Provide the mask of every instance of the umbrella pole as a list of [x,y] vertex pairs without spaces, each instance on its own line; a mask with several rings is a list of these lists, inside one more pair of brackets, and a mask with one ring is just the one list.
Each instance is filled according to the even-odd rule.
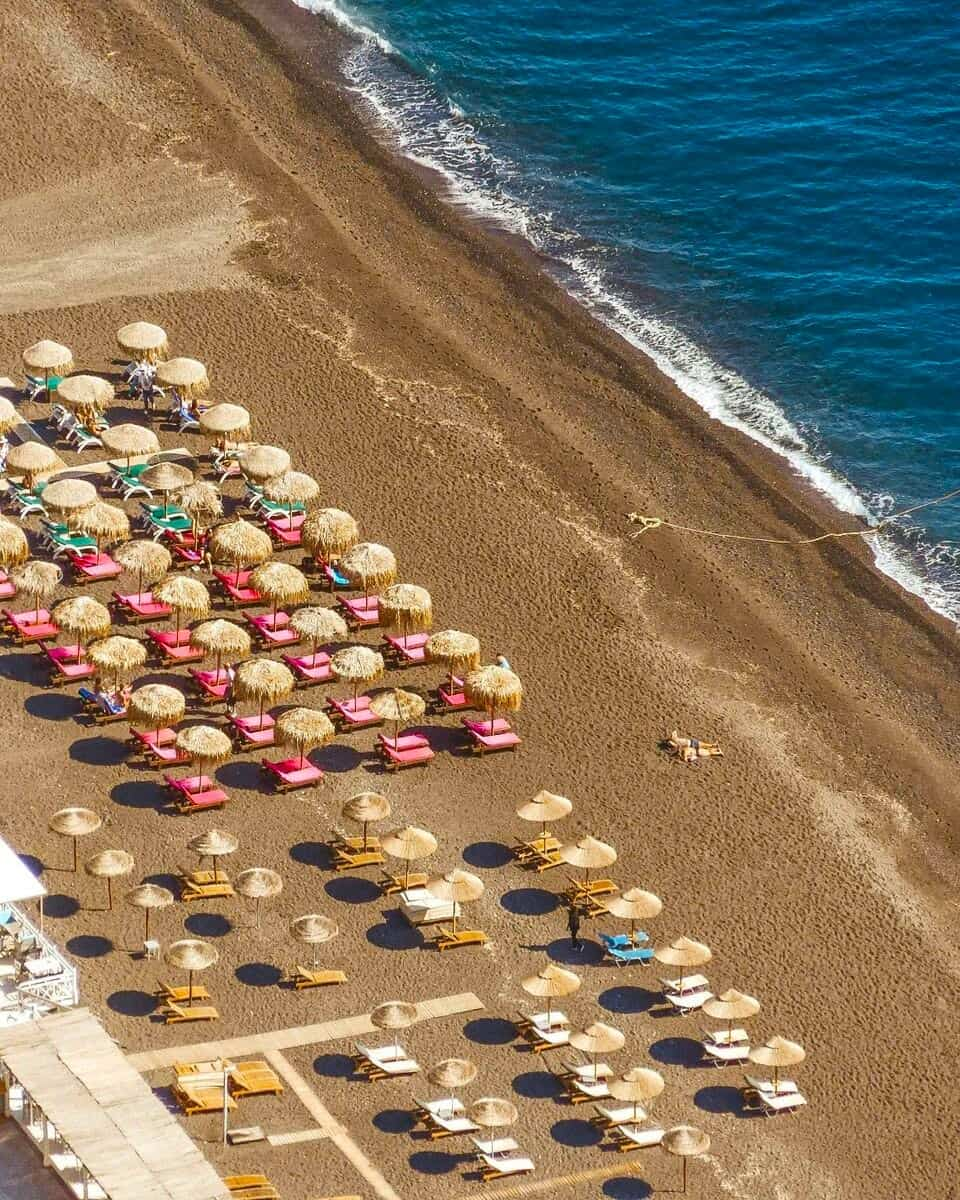
[[39,624],[40,616],[40,593],[38,592],[35,597],[36,601],[35,618],[35,624]]
[[213,865],[213,869],[214,883],[218,882],[218,861],[217,856],[213,855],[211,857]]
[[193,972],[188,970],[188,1007],[192,1007],[193,1001],[192,980]]
[[112,912],[112,880],[110,876],[107,877],[108,895],[108,910]]
[[364,821],[362,828],[362,849],[365,854],[367,850],[367,838],[368,822]]
[[686,1157],[681,1158],[682,1164],[682,1192],[685,1194],[687,1190],[687,1162]]
[[138,602],[142,603],[143,591],[143,570],[141,566],[138,576]]
[[73,872],[76,873],[78,869],[78,839],[75,835],[72,840],[73,842]]
[[150,909],[145,907],[144,912],[145,916],[144,939],[145,942],[149,940],[149,929]]
[[491,704],[490,713],[490,727],[489,732],[492,737],[494,732],[495,714],[495,706]]

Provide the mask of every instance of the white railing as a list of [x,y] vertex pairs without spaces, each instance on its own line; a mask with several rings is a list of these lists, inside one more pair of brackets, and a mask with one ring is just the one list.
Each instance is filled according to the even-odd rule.
[[[23,960],[25,975],[17,984],[17,993],[31,1007],[36,1001],[60,1008],[76,1006],[79,1002],[78,975],[76,967],[68,961],[62,952],[26,915],[18,906],[11,904],[3,906],[11,910],[19,927],[17,938],[20,944],[32,938],[37,951]],[[43,973],[29,974],[39,968]]]

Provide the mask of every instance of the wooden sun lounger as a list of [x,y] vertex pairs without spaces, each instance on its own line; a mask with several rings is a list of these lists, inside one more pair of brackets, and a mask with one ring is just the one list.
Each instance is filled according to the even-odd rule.
[[[171,986],[161,981],[158,985],[155,994],[161,1001],[180,1003],[188,1001],[190,997],[190,990],[188,986]],[[211,998],[205,986],[201,984],[194,984],[192,991],[193,1000],[210,1000]]]
[[806,1105],[806,1098],[798,1091],[787,1092],[779,1091],[775,1093],[762,1091],[755,1093],[762,1109],[767,1116],[773,1116],[784,1112],[795,1114],[799,1108]]
[[128,623],[138,623],[145,620],[161,620],[174,615],[171,607],[154,599],[151,591],[140,593],[122,594],[115,591],[112,594],[115,607],[123,612]]
[[260,1095],[281,1095],[284,1089],[283,1084],[276,1072],[263,1061],[258,1060],[235,1062],[230,1082],[232,1094],[239,1099]]
[[631,1104],[621,1104],[615,1107],[597,1103],[595,1107],[597,1115],[590,1119],[591,1123],[606,1129],[612,1129],[619,1125],[628,1124],[632,1122],[646,1119],[647,1114],[642,1106]]
[[214,1006],[192,1006],[184,1007],[171,1001],[162,1009],[166,1024],[179,1023],[219,1019],[219,1013]]
[[439,952],[462,946],[477,945],[481,946],[488,943],[490,937],[480,930],[467,930],[457,929],[455,932],[451,929],[442,928],[434,942]]
[[378,881],[383,895],[391,895],[412,888],[425,886],[428,879],[427,873],[417,872],[411,872],[407,875],[394,875],[384,871],[383,877]]
[[347,982],[347,974],[341,970],[331,969],[313,969],[297,964],[288,980],[296,990],[302,990],[317,987],[341,984]]
[[634,1125],[622,1124],[616,1127],[614,1134],[617,1150],[621,1152],[629,1152],[639,1149],[661,1145],[665,1133],[664,1129],[657,1127],[643,1127]]
[[235,606],[242,604],[251,604],[255,605],[263,603],[262,597],[255,589],[249,586],[249,580],[252,574],[252,570],[230,571],[214,570],[212,574],[225,598]]
[[612,895],[618,893],[620,889],[612,880],[605,879],[579,880],[567,875],[569,883],[563,894],[577,901],[595,898],[599,896]]
[[327,843],[333,857],[332,867],[335,872],[361,868],[372,865],[382,865],[385,861],[385,857],[378,845],[371,845],[368,841],[368,847],[366,851],[361,848],[350,848],[334,842]]
[[567,1093],[568,1099],[573,1105],[612,1097],[604,1078],[594,1081],[590,1078],[581,1078],[575,1077],[562,1077],[561,1081]]
[[297,656],[284,654],[282,658],[297,678],[297,686],[303,688],[314,686],[322,682],[327,682],[334,678],[330,665],[330,655],[322,650],[310,654]]
[[[406,1056],[406,1052],[401,1050],[403,1057],[384,1057],[384,1051],[364,1047],[359,1043],[355,1043],[356,1054],[354,1060],[355,1069],[372,1081],[415,1074],[421,1071],[420,1065],[414,1060]],[[384,1049],[393,1051],[393,1046]]]
[[480,1127],[462,1113],[445,1113],[441,1111],[434,1112],[424,1109],[419,1115],[419,1121],[426,1126],[426,1131],[432,1141],[454,1136],[463,1136],[480,1133]]
[[535,1165],[529,1157],[520,1155],[499,1157],[493,1157],[481,1152],[479,1156],[484,1165],[481,1174],[482,1180],[486,1182],[492,1180],[520,1174],[532,1173],[535,1169]]
[[198,882],[181,868],[180,871],[182,883],[179,899],[183,902],[221,898],[230,898],[236,895],[230,880],[222,876],[218,881]]
[[249,1174],[224,1177],[223,1181],[230,1192],[233,1200],[280,1200],[280,1194],[263,1174]]
[[528,1026],[518,1030],[520,1036],[528,1041],[534,1053],[541,1053],[551,1050],[566,1047],[569,1043],[570,1030],[566,1028],[542,1029],[535,1026]]
[[248,717],[230,716],[228,721],[235,748],[239,751],[268,748],[275,744],[275,720],[269,713],[264,713],[262,723],[256,716]]
[[[393,771],[414,766],[426,765],[435,758],[435,753],[428,744],[423,744],[404,746],[403,741],[411,739],[399,739],[400,747],[396,746],[393,739],[386,739],[381,735],[378,742],[377,749],[386,770]],[[426,742],[425,738],[421,741]]]
[[230,675],[225,667],[218,670],[206,670],[189,667],[188,671],[199,693],[200,700],[209,703],[219,703],[225,701],[231,686]]
[[303,765],[298,757],[279,761],[261,759],[261,768],[265,776],[271,777],[276,792],[287,792],[320,785],[324,777],[324,772],[318,767],[307,759],[303,759]]
[[[191,1084],[188,1077],[179,1077],[172,1088],[172,1094],[184,1115],[189,1116],[205,1113],[221,1112],[223,1108],[224,1093],[222,1086],[206,1084]],[[234,1111],[237,1107],[236,1101],[228,1093],[227,1100],[228,1111]]]

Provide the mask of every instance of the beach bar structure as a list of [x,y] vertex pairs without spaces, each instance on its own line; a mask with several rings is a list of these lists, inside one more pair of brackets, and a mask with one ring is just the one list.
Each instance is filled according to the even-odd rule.
[[230,1200],[229,1190],[187,1134],[87,1008],[78,1008],[0,1029],[0,1082],[4,1115],[17,1123],[51,1168],[79,1200]]
[[79,1002],[77,969],[42,931],[42,915],[39,923],[34,923],[23,908],[25,902],[37,900],[41,912],[46,888],[10,846],[0,838],[0,1027],[34,1019],[45,1013],[75,1006]]

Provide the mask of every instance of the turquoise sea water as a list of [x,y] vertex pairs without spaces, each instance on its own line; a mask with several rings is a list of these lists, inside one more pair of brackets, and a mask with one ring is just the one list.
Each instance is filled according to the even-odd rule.
[[[705,410],[774,447],[844,511],[872,519],[960,485],[960,421],[957,410],[960,357],[960,15],[954,7],[920,0],[772,3],[605,0],[293,0],[351,30],[355,38],[343,66],[348,83],[403,152],[444,172],[454,199],[524,235],[552,262],[554,274],[600,317],[648,352]],[[960,619],[960,503],[929,510],[878,541],[878,562],[940,611]]]

